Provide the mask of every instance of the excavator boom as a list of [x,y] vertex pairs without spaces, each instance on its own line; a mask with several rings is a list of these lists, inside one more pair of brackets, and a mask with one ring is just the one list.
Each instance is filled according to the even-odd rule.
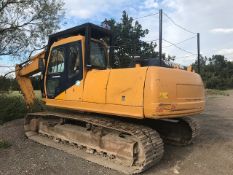
[[33,105],[35,100],[35,95],[30,77],[30,76],[40,72],[40,62],[44,62],[44,58],[45,52],[43,49],[43,51],[32,57],[27,61],[21,64],[17,64],[15,68],[16,79],[20,87],[20,88],[25,100],[25,102],[27,105],[29,107]]

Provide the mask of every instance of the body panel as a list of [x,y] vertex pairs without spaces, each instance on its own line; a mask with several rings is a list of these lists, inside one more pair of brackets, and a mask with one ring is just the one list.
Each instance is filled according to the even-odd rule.
[[[82,101],[83,89],[83,80],[82,82],[81,80],[77,86],[76,84],[66,90],[57,96],[56,95],[55,100],[71,100]],[[51,100],[53,100],[52,98]]]
[[145,94],[144,99],[144,113],[145,117],[150,118],[161,118],[161,116],[165,118],[184,115],[189,115],[195,113],[199,113],[203,111],[205,102],[204,91],[204,87],[201,79],[199,75],[193,72],[189,72],[184,70],[159,67],[150,67],[148,70],[147,77],[144,90]]
[[70,100],[64,100],[48,99],[44,99],[44,100],[46,103],[46,105],[55,107],[68,109],[73,110],[83,111],[90,112],[98,113],[107,114],[124,117],[135,118],[141,119],[144,118],[143,113],[143,107],[128,106],[120,105],[108,104],[92,103],[86,102],[82,102],[75,100],[76,101]]
[[102,103],[102,104],[106,103],[107,85],[109,77],[110,69],[104,70],[97,70],[93,69],[93,70],[88,71],[85,77],[85,83],[84,88],[83,101],[97,103]]
[[142,107],[143,105],[143,98],[144,84],[146,75],[147,67],[139,67],[141,68],[136,68],[116,69],[112,69],[110,73],[109,80],[107,88],[107,103],[110,104],[124,105],[133,106],[138,106]]

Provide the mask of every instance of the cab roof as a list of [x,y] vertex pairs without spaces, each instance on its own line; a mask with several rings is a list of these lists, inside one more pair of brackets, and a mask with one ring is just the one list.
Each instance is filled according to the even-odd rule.
[[[53,43],[61,39],[73,36],[81,35],[85,36],[85,63],[88,64],[90,63],[90,57],[89,59],[90,53],[90,49],[89,47],[91,38],[97,39],[104,38],[109,38],[109,42],[111,45],[112,39],[112,33],[111,31],[107,29],[91,23],[86,23],[72,28],[67,29],[51,35],[49,37],[48,43],[45,55],[45,59],[47,63],[47,61],[50,49]],[[112,54],[112,51],[111,52]]]
[[94,24],[90,23],[86,23],[84,24],[67,29],[51,35],[49,36],[49,40],[52,42],[54,42],[60,39],[65,38],[72,36],[79,35],[79,34],[85,36],[86,36],[88,32],[89,32],[91,38],[99,39],[105,37],[111,37],[111,31],[109,30]]

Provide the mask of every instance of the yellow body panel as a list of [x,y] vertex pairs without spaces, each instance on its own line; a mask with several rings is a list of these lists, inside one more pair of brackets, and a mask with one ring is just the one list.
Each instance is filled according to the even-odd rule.
[[144,115],[149,118],[174,117],[174,116],[189,115],[199,113],[204,110],[205,101],[204,92],[204,87],[200,76],[196,73],[178,69],[174,69],[159,67],[149,67],[145,84],[144,95]]
[[77,84],[73,86],[65,91],[65,95],[64,100],[71,100],[82,101],[83,87],[83,81],[78,82],[80,83],[75,83]]
[[96,103],[82,102],[75,100],[76,101],[68,100],[63,100],[49,99],[45,99],[46,105],[56,107],[68,109],[73,110],[84,111],[98,113],[114,115],[124,117],[136,118],[140,119],[144,118],[143,113],[143,107],[127,106],[122,105],[104,104]]
[[110,69],[104,70],[97,70],[93,69],[93,70],[88,71],[85,77],[85,83],[84,88],[83,101],[87,102],[100,103],[105,104],[106,102],[107,86],[109,77]]
[[143,105],[143,96],[144,84],[146,75],[147,67],[141,67],[137,68],[117,69],[112,69],[110,73],[107,89],[107,103],[111,104],[124,105],[133,106],[137,106],[142,107]]

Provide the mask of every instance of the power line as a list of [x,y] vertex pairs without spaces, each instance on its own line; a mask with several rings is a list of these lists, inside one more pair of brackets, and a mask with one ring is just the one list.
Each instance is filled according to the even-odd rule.
[[176,59],[189,58],[195,56],[197,55],[195,55],[189,54],[191,55],[181,56],[175,57]]
[[[181,56],[175,57],[175,59],[189,58],[197,55],[196,53],[196,55],[190,54],[191,55]],[[228,53],[226,54],[219,54],[221,55],[228,56],[229,55],[233,55],[233,53]],[[214,54],[210,54],[213,55],[220,55],[216,53],[212,53]]]
[[[196,38],[196,36],[195,36],[188,38],[179,42],[175,43],[175,45],[178,45],[190,40],[194,38]],[[173,46],[171,43],[170,45],[166,46],[162,47],[164,48],[167,48]]]
[[183,51],[192,55],[198,55],[196,54],[195,54],[182,48],[171,42],[166,40],[167,39],[163,39],[164,41],[170,44],[180,50]]
[[158,13],[149,14],[141,17],[137,17],[135,18],[133,17],[134,20],[136,20],[149,17],[152,16],[158,15],[160,13],[156,12]]
[[9,68],[14,67],[16,66],[10,66],[4,65],[0,65],[0,67],[5,68]]
[[187,32],[194,34],[196,34],[196,33],[191,31],[188,29],[187,29],[184,27],[178,24],[170,17],[165,13],[164,14],[173,24]]
[[148,40],[143,42],[147,42],[146,43],[158,41],[160,39],[157,39],[153,40]]

